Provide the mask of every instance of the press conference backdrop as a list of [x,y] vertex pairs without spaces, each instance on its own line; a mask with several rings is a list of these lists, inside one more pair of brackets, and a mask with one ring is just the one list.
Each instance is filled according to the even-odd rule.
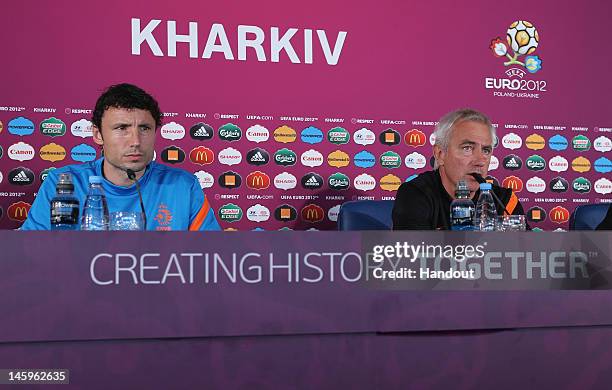
[[227,2],[174,1],[126,2],[113,0],[86,4],[71,0],[58,2],[25,0],[4,5],[1,28],[3,60],[0,91],[0,228],[17,228],[22,222],[48,170],[101,157],[91,137],[91,110],[99,93],[109,85],[127,81],[143,87],[158,99],[165,115],[156,146],[156,161],[194,172],[225,229],[334,229],[341,203],[359,199],[393,199],[399,184],[431,168],[431,135],[437,119],[450,110],[469,106],[488,113],[497,127],[498,143],[489,173],[502,185],[516,190],[532,226],[546,230],[567,229],[569,215],[578,204],[611,202],[612,119],[610,112],[612,54],[606,48],[612,34],[607,26],[612,5],[603,1],[576,3],[514,1],[501,5],[483,0],[460,3],[452,1],[311,1],[304,3],[231,1]]

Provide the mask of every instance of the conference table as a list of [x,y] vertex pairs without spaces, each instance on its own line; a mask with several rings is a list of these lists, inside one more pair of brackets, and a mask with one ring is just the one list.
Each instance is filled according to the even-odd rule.
[[[521,388],[573,388],[606,387],[612,380],[612,246],[609,232],[287,232],[36,232],[0,231],[0,325],[0,370],[69,370],[66,382],[76,388],[154,388],[177,389],[210,388]],[[45,384],[50,387],[65,388],[66,384]]]

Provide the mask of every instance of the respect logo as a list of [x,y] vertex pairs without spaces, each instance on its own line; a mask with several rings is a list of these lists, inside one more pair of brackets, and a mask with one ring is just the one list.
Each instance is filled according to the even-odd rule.
[[489,48],[495,57],[504,59],[503,65],[508,68],[505,72],[506,78],[485,77],[485,88],[494,90],[493,95],[499,97],[522,98],[539,98],[541,92],[546,92],[547,84],[545,80],[528,80],[524,79],[527,73],[534,74],[542,69],[542,60],[539,56],[534,54],[540,43],[539,33],[534,24],[524,20],[519,20],[512,23],[507,29],[505,41],[499,36],[490,41]]

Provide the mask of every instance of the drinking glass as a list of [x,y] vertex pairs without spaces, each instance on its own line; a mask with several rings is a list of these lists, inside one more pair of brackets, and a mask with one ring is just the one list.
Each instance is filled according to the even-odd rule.
[[504,215],[498,217],[497,229],[495,230],[502,231],[525,231],[526,227],[525,216],[523,215]]
[[110,213],[110,230],[119,231],[140,231],[144,230],[144,220],[143,216],[141,212],[123,211]]

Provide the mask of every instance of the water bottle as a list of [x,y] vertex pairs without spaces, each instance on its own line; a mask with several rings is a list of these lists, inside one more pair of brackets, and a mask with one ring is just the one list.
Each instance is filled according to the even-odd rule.
[[464,180],[460,180],[457,185],[455,195],[456,199],[453,200],[450,206],[450,214],[451,230],[474,230],[473,221],[475,208],[473,201],[469,197],[469,188]]
[[109,213],[106,199],[102,185],[102,176],[89,176],[89,188],[87,197],[86,197],[81,224],[81,230],[87,230],[94,231],[109,230]]
[[56,195],[51,199],[50,206],[50,222],[51,230],[76,230],[78,226],[79,210],[79,201],[74,195],[74,186],[71,174],[67,173],[60,174],[58,182],[56,186]]
[[475,230],[486,231],[494,231],[496,223],[497,215],[495,204],[491,193],[492,185],[489,183],[480,183],[480,195],[477,202],[474,220],[474,224]]

